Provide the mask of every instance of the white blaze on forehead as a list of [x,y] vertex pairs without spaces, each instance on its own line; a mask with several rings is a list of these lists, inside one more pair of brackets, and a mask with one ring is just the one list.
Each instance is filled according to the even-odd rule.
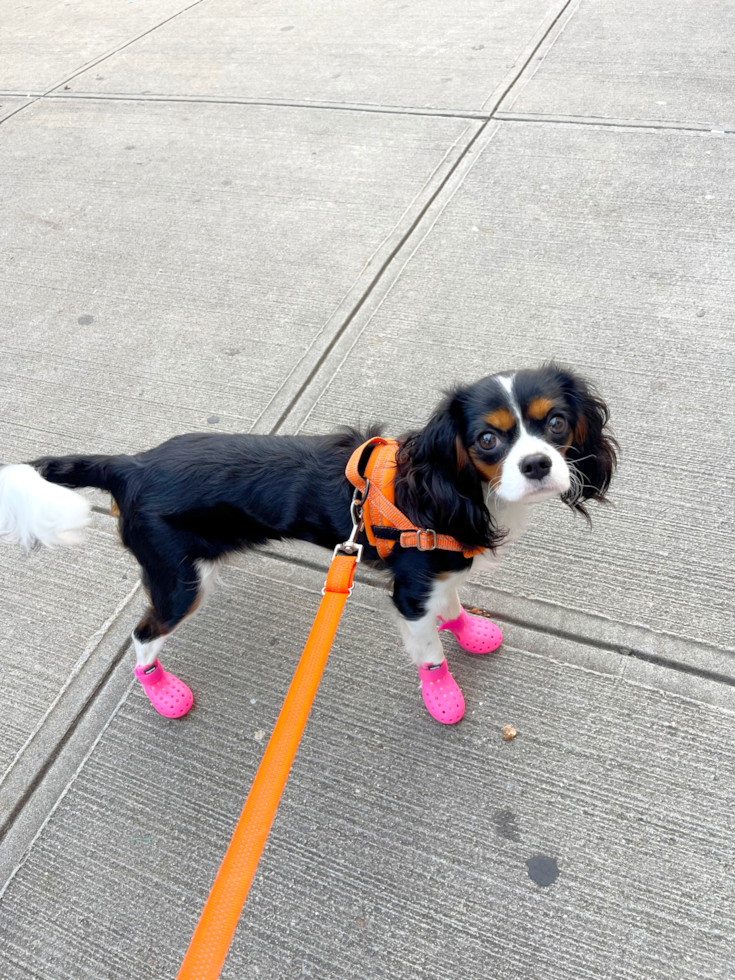
[[508,393],[510,406],[520,421],[520,412],[514,398],[513,383],[515,375],[497,375],[496,379],[498,382],[505,390]]
[[508,396],[509,407],[516,417],[519,425],[519,435],[522,436],[526,432],[520,408],[515,398],[514,387],[514,382],[515,374],[510,375],[498,375],[497,379],[501,386],[507,392]]
[[[529,434],[524,425],[520,408],[515,398],[514,375],[497,375],[497,382],[508,392],[510,407],[518,419],[519,433],[503,463],[501,480],[496,492],[497,497],[508,502],[521,501],[525,498],[531,496],[535,499],[555,496],[568,492],[570,485],[569,469],[565,459],[554,445],[541,438]],[[534,454],[543,454],[551,460],[551,468],[547,476],[541,481],[533,481],[524,476],[520,468],[523,459]]]

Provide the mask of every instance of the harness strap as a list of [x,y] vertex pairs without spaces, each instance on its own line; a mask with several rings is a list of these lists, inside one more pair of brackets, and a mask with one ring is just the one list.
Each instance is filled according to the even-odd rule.
[[[459,541],[449,535],[438,533],[432,529],[421,529],[411,522],[395,505],[395,487],[397,442],[380,437],[375,437],[357,448],[351,456],[345,471],[347,479],[364,494],[368,486],[368,494],[363,506],[363,518],[368,542],[377,549],[379,556],[384,560],[390,555],[397,542],[403,548],[416,548],[420,550],[441,550],[461,552],[467,557],[472,557],[482,552],[485,548],[465,549]],[[365,475],[360,474],[360,465],[368,447],[373,447],[365,465]]]

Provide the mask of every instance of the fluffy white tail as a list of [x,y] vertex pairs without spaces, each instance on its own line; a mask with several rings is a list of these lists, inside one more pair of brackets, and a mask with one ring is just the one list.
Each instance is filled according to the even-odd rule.
[[0,542],[19,544],[28,550],[38,542],[48,547],[77,544],[81,541],[83,528],[90,522],[90,504],[84,497],[70,489],[46,481],[33,467],[26,464],[14,464],[0,467]]

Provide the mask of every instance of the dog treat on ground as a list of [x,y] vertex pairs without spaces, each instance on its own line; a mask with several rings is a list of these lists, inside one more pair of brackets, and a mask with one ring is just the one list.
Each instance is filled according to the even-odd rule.
[[507,741],[513,740],[518,734],[515,728],[510,725],[505,725],[502,730],[503,739]]

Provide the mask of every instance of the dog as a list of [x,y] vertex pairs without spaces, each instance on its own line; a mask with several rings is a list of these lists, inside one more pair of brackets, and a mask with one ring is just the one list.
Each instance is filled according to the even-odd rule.
[[[353,487],[344,472],[354,452],[380,431],[374,427],[362,433],[354,429],[318,436],[278,436],[202,433],[182,434],[138,455],[51,456],[0,468],[0,540],[28,547],[76,544],[89,518],[89,501],[69,488],[95,487],[111,493],[123,544],[138,560],[151,606],[133,632],[137,674],[157,710],[169,717],[181,717],[193,703],[188,687],[161,667],[158,655],[173,630],[200,606],[211,583],[213,566],[228,554],[278,539],[302,539],[332,550],[350,536]],[[364,559],[388,570],[393,582],[392,597],[407,652],[419,670],[424,701],[432,716],[446,725],[458,721],[464,713],[464,699],[447,667],[438,631],[448,628],[464,648],[480,654],[496,649],[502,638],[495,624],[464,612],[456,592],[476,562],[495,563],[523,531],[529,507],[555,497],[587,517],[586,502],[604,500],[616,465],[618,444],[609,430],[609,409],[591,385],[573,371],[551,362],[537,369],[492,375],[447,393],[423,428],[400,437],[395,457],[394,504],[416,527],[455,538],[460,550],[395,546],[384,559],[363,535]]]

